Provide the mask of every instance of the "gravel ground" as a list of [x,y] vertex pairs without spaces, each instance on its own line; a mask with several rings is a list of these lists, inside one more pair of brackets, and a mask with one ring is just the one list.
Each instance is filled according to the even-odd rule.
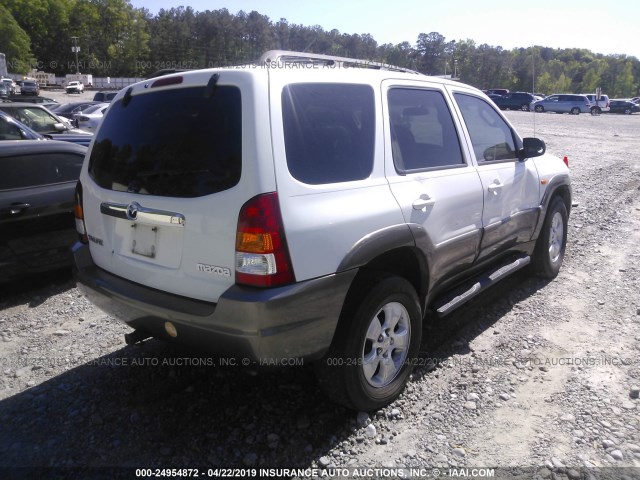
[[[547,142],[549,152],[569,158],[572,170],[575,205],[569,221],[569,238],[565,263],[557,279],[548,283],[519,273],[426,330],[422,360],[404,394],[393,405],[372,414],[352,412],[329,402],[319,391],[309,365],[258,372],[235,366],[210,365],[211,359],[175,350],[153,339],[140,346],[124,346],[123,335],[129,329],[98,310],[79,294],[67,272],[0,292],[0,478],[92,478],[97,476],[135,478],[135,468],[199,468],[201,477],[207,468],[256,468],[294,469],[329,468],[358,468],[363,477],[409,476],[411,467],[427,469],[413,479],[438,467],[443,475],[453,475],[451,468],[500,467],[494,478],[587,478],[585,472],[615,478],[634,478],[640,465],[640,368],[638,357],[640,330],[640,115],[565,115],[506,112],[523,136],[536,134]],[[312,471],[281,476],[312,477]],[[18,467],[55,467],[35,471]]]

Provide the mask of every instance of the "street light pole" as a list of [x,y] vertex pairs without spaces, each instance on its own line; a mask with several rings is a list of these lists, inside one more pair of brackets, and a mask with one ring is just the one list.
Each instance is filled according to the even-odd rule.
[[76,66],[76,73],[79,74],[79,68],[78,53],[80,49],[78,45],[77,44],[79,37],[77,36],[73,36],[70,38],[74,41],[74,45],[72,48],[72,52],[75,52]]

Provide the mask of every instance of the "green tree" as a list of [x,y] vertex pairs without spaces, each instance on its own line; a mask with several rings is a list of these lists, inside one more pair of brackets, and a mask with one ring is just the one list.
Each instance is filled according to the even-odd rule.
[[626,60],[622,68],[618,74],[616,79],[615,86],[613,93],[616,97],[632,97],[635,91],[634,86],[634,80],[632,63],[630,60]]
[[35,63],[35,59],[31,53],[30,40],[29,36],[20,26],[11,13],[4,5],[0,4],[0,52],[5,53],[8,72],[26,74],[30,70],[31,65]]

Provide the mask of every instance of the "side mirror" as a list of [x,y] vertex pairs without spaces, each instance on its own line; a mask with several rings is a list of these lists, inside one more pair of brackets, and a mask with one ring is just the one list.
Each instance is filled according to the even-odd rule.
[[56,131],[63,132],[68,130],[70,128],[62,123],[56,123],[53,125]]
[[546,145],[544,141],[540,139],[532,137],[528,137],[523,139],[523,148],[518,151],[518,159],[523,160],[530,158],[541,156],[546,152]]

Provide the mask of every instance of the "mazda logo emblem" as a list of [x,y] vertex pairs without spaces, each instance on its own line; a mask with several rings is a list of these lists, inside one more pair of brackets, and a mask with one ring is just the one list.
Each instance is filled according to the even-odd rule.
[[131,202],[127,207],[127,218],[130,220],[136,220],[138,212],[140,208],[140,205],[136,202]]

